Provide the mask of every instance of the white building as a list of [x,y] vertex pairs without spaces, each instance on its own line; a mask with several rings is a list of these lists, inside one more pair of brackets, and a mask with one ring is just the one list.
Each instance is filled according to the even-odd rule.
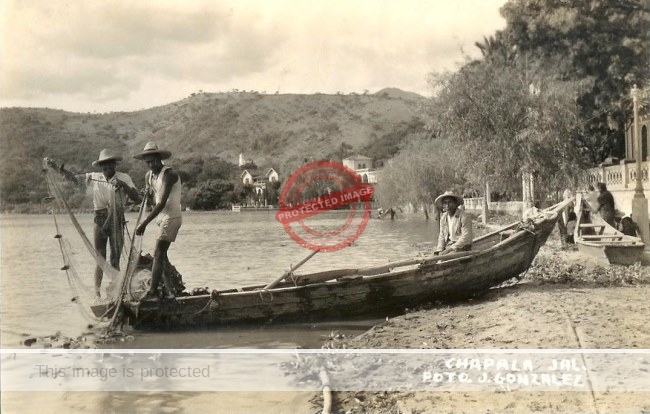
[[359,154],[343,159],[343,165],[351,169],[357,173],[360,177],[363,183],[375,184],[378,182],[377,171],[373,167],[373,159]]

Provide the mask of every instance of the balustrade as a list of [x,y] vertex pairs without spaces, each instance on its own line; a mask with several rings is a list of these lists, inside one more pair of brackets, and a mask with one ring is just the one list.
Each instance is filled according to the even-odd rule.
[[[599,182],[604,182],[610,190],[633,190],[636,183],[637,174],[636,165],[632,163],[621,161],[620,164],[616,164],[612,165],[595,167],[587,171],[587,180],[589,184],[594,185]],[[649,185],[649,166],[647,161],[642,163],[641,176],[641,180],[645,187]]]

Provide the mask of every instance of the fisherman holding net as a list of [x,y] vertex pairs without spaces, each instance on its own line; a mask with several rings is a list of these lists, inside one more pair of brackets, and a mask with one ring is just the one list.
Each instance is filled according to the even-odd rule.
[[143,298],[156,298],[158,294],[158,287],[162,278],[166,291],[165,299],[171,300],[175,299],[175,289],[169,274],[164,271],[165,265],[169,262],[167,253],[171,243],[175,241],[179,230],[182,224],[181,205],[181,180],[178,174],[169,167],[163,164],[163,160],[171,158],[171,151],[162,150],[153,142],[148,142],[142,152],[134,155],[133,158],[144,161],[151,170],[145,175],[146,194],[153,193],[155,200],[155,205],[149,214],[138,226],[135,231],[136,235],[143,235],[148,224],[155,219],[158,225],[158,232],[152,269],[151,285]]
[[[127,196],[136,203],[140,202],[139,194],[132,180],[128,174],[116,171],[117,162],[123,159],[108,149],[102,149],[98,159],[92,163],[93,167],[98,167],[103,171],[80,174],[76,174],[64,169],[62,164],[59,168],[52,159],[47,159],[47,165],[52,168],[57,169],[66,179],[79,185],[81,179],[92,188],[94,216],[94,247],[97,253],[105,259],[107,252],[107,243],[110,247],[110,265],[119,271],[121,251],[124,245],[124,230],[125,226],[124,207]],[[101,297],[100,290],[104,273],[99,263],[95,270],[95,293],[97,297]]]

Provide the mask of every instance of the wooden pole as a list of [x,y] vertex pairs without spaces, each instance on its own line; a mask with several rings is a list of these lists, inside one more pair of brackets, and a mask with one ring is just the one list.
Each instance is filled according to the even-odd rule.
[[330,383],[329,376],[325,368],[321,367],[319,374],[320,379],[322,384],[323,396],[323,407],[322,414],[331,414],[332,403],[331,388]]
[[321,250],[317,250],[312,252],[295,266],[290,266],[290,270],[286,272],[281,276],[275,280],[264,287],[263,289],[271,289],[291,274],[314,256],[314,255],[320,251]]
[[489,185],[487,179],[485,179],[484,186],[484,194],[482,206],[482,222],[483,224],[487,224],[488,218],[489,204]]

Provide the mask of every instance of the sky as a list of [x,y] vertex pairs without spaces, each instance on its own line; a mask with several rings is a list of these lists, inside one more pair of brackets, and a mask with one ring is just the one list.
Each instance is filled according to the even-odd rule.
[[431,96],[427,80],[430,73],[457,69],[467,55],[475,57],[479,52],[474,43],[506,26],[498,11],[507,0],[126,0],[0,0],[0,107],[45,107],[80,112],[134,111],[178,101],[195,92],[257,91],[261,93],[373,93],[387,86]]

